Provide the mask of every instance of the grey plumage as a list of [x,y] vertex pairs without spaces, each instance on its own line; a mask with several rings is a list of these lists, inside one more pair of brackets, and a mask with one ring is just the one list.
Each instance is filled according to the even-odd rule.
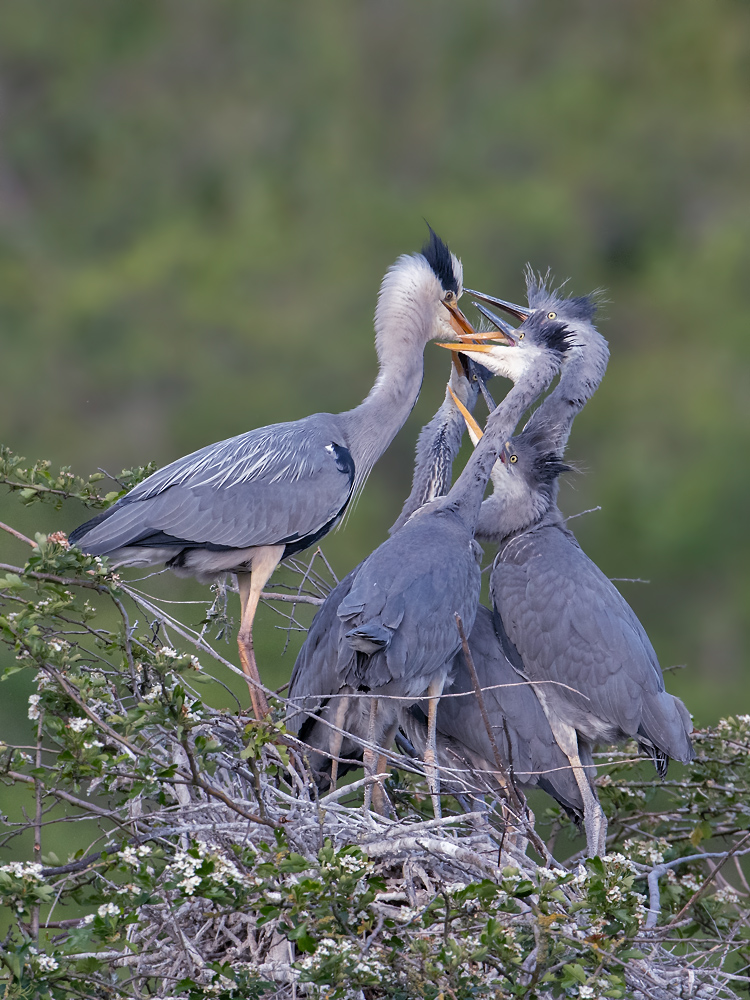
[[[355,691],[343,682],[337,653],[344,629],[337,613],[339,606],[348,595],[361,566],[357,566],[335,588],[318,611],[295,663],[288,694],[287,728],[310,746],[311,765],[323,787],[327,785],[332,749],[337,757],[361,757],[361,743],[347,736],[340,745],[332,726],[365,740],[368,728],[369,700],[361,697],[348,698]],[[453,460],[458,452],[465,427],[464,420],[447,388],[445,399],[433,418],[424,426],[418,438],[412,489],[389,533],[393,534],[425,503],[448,492],[451,481]],[[470,360],[461,372],[454,366],[449,384],[470,413],[474,409],[480,390],[480,379],[490,374]]]
[[[342,424],[331,414],[317,414],[292,423],[270,425],[202,449],[154,473],[111,508],[71,533],[71,540],[94,554],[107,554],[130,565],[166,561],[177,573],[192,573],[206,582],[216,577],[218,560],[224,561],[223,571],[242,565],[241,552],[258,545],[285,544],[285,557],[304,547],[330,527],[342,513],[352,493],[355,470],[350,451],[336,440],[342,436]],[[203,553],[217,553],[216,559],[205,558]]]
[[[694,756],[688,733],[692,730],[683,704],[666,692],[656,653],[636,615],[613,584],[582,550],[555,506],[532,529],[511,535],[499,547],[491,579],[491,593],[508,637],[518,650],[526,675],[532,679],[551,679],[572,687],[576,691],[550,686],[544,695],[555,713],[576,729],[580,737],[590,745],[619,743],[634,736],[652,757],[661,777],[670,757],[687,763]],[[520,452],[519,442],[514,442],[514,453]]]
[[[505,653],[521,675],[533,681],[560,681],[534,687],[557,740],[573,765],[585,805],[588,847],[591,854],[604,850],[607,823],[581,764],[596,742],[618,742],[634,736],[652,757],[661,776],[670,757],[688,762],[693,756],[690,719],[683,704],[665,691],[656,655],[640,622],[614,586],[583,552],[556,507],[556,478],[565,467],[559,462],[575,416],[597,388],[606,367],[606,345],[592,324],[586,300],[564,300],[537,283],[530,286],[531,315],[566,316],[571,341],[558,386],[541,404],[522,433],[507,444],[492,474],[494,495],[484,504],[477,534],[501,541],[491,575],[491,592],[496,613],[496,625]],[[501,347],[481,352],[481,361],[497,373],[504,374],[506,349]],[[518,524],[519,510],[537,509],[536,521]]]
[[353,496],[362,488],[373,465],[400,429],[418,397],[423,373],[423,348],[430,339],[471,330],[455,304],[462,291],[462,267],[434,232],[420,254],[400,257],[382,281],[375,318],[376,348],[381,369],[371,392],[357,408],[336,415],[321,413],[294,422],[257,429],[200,450],[158,471],[103,513],[75,530],[69,539],[90,554],[109,556],[115,564],[140,565],[164,562],[173,571],[208,580],[228,571],[237,573],[242,612],[238,643],[257,718],[268,713],[252,646],[252,624],[262,588],[281,559],[316,542],[336,524]]
[[[469,639],[469,647],[483,694],[484,704],[502,762],[520,786],[526,789],[540,788],[550,795],[579,822],[583,818],[584,806],[581,794],[567,758],[557,744],[532,686],[523,681],[506,657],[495,631],[492,612],[480,605]],[[473,683],[460,650],[454,661],[454,680],[445,690],[437,711],[437,756],[442,771],[466,772],[461,780],[447,781],[447,789],[463,795],[469,790],[496,792],[502,785],[491,744],[475,697]],[[426,743],[427,719],[422,709],[413,708],[402,713],[401,726],[419,753]]]
[[[540,348],[530,340],[507,349],[516,352],[516,383],[488,420],[485,435],[448,495],[422,507],[363,563],[348,596],[340,604],[338,614],[346,629],[339,645],[339,665],[346,683],[378,695],[400,699],[404,708],[410,699],[429,697],[426,769],[437,813],[438,809],[434,722],[437,702],[461,641],[453,619],[459,614],[467,632],[471,630],[477,610],[481,580],[477,547],[473,535],[488,477],[504,441],[526,409],[548,385],[557,372],[566,344],[563,324],[542,320],[538,321]],[[393,701],[381,708],[380,701],[372,703],[371,718],[379,711],[378,735],[393,732],[397,713]],[[375,728],[371,723],[370,744]]]

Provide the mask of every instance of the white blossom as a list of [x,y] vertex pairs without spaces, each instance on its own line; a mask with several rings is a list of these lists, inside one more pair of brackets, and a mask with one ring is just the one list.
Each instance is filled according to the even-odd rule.
[[81,718],[73,717],[75,718],[70,718],[66,727],[77,733],[83,733],[92,723],[86,718]]
[[53,957],[43,954],[38,956],[34,959],[34,963],[39,970],[47,972],[54,971],[59,967],[59,963]]
[[37,881],[43,881],[41,864],[29,862],[12,862],[0,867],[0,873],[4,873],[27,879],[33,879]]
[[109,916],[119,916],[121,912],[121,908],[114,903],[110,902],[100,905],[97,911],[98,915],[102,918]]
[[28,699],[29,706],[28,711],[28,718],[33,721],[38,720],[40,716],[39,702],[41,696],[38,694],[31,694]]

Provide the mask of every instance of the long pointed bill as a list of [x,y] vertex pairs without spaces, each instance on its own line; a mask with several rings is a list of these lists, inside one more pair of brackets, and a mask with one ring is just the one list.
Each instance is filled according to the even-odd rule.
[[461,352],[472,355],[482,353],[491,353],[492,347],[485,344],[455,343],[450,343],[438,342],[437,346],[456,352]]
[[[456,304],[455,302],[447,302],[443,299],[443,304],[450,314],[450,324],[454,331],[461,340],[465,342],[470,342],[477,339],[482,339],[482,335],[478,334],[471,324]],[[502,336],[494,338],[504,343],[510,343],[510,340],[502,340]]]
[[528,308],[517,305],[508,301],[466,288],[464,291],[473,297],[496,306],[511,314],[516,318],[522,321],[526,320],[529,316],[530,312]]
[[474,446],[476,445],[483,435],[483,432],[471,414],[458,398],[450,386],[448,386],[449,392],[460,413],[462,414]]
[[[514,343],[517,341],[514,328],[500,317],[479,302],[475,302],[474,305],[499,331],[512,339]],[[493,339],[494,335],[491,331],[489,334],[480,335],[482,339]]]

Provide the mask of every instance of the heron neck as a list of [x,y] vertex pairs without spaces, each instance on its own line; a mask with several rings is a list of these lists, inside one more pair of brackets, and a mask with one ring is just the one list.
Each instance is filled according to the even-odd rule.
[[568,441],[574,419],[593,395],[604,377],[609,357],[607,342],[592,326],[579,332],[573,329],[573,334],[579,333],[580,341],[576,342],[568,349],[557,386],[543,401],[530,417],[524,429],[543,431],[548,440],[550,449],[562,456]]
[[505,477],[508,473],[500,472],[493,476],[494,493],[481,504],[475,534],[478,541],[499,544],[511,536],[538,524],[548,513],[552,506],[556,509],[551,489],[544,491],[532,491],[523,485],[517,490],[505,489],[500,477]]
[[379,374],[373,387],[363,402],[353,409],[340,415],[347,428],[348,446],[355,463],[355,491],[361,488],[375,463],[388,447],[405,422],[418,398],[423,378],[423,345],[429,337],[425,336],[403,337],[400,349],[381,350],[380,339],[376,340],[380,364]]
[[[413,513],[429,501],[446,494],[450,488],[453,462],[459,450],[466,423],[446,390],[446,398],[432,419],[423,427],[418,438],[412,488],[396,521],[388,532],[392,534],[401,527]],[[466,409],[473,410],[478,394],[470,391]]]
[[510,438],[522,414],[550,383],[558,369],[560,363],[551,359],[546,366],[541,364],[517,382],[489,418],[483,436],[458,479],[445,500],[445,507],[456,511],[470,530],[474,532],[480,512],[483,497],[491,471],[505,442]]

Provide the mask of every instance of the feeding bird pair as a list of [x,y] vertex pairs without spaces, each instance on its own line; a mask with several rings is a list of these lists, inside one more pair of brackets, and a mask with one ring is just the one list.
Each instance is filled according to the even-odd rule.
[[[297,665],[290,692],[334,699],[336,711],[323,721],[330,726],[344,720],[372,756],[375,746],[387,745],[398,721],[418,719],[408,702],[428,698],[425,734],[426,769],[437,805],[438,734],[454,743],[448,711],[438,712],[437,703],[444,684],[461,675],[455,658],[459,643],[453,615],[459,613],[469,631],[477,614],[480,577],[473,534],[501,542],[493,573],[493,646],[482,611],[482,635],[509,670],[535,684],[532,694],[532,727],[553,750],[561,746],[573,767],[552,791],[565,806],[585,814],[590,851],[601,850],[603,826],[588,768],[590,745],[598,739],[636,735],[658,755],[689,757],[689,724],[676,708],[682,740],[664,741],[658,709],[664,691],[653,651],[629,607],[632,622],[600,579],[595,586],[603,604],[576,626],[610,663],[605,645],[611,634],[629,650],[609,679],[599,665],[593,678],[579,668],[572,686],[601,688],[606,693],[585,710],[539,681],[545,670],[565,675],[571,607],[543,629],[544,642],[523,605],[519,572],[540,565],[523,539],[535,536],[560,560],[552,538],[574,548],[555,505],[557,474],[572,420],[599,383],[606,366],[606,345],[593,326],[590,300],[562,299],[532,281],[529,310],[492,299],[523,322],[515,332],[492,313],[498,343],[482,345],[456,304],[462,290],[462,266],[433,232],[423,253],[399,258],[382,282],[375,322],[380,374],[368,398],[355,409],[339,415],[322,414],[254,431],[201,450],[155,473],[108,510],[70,535],[83,549],[132,566],[164,561],[171,569],[209,579],[228,571],[237,573],[242,609],[238,644],[257,718],[268,712],[252,648],[252,622],[262,588],[281,559],[318,541],[336,522],[406,418],[420,390],[425,343],[440,336],[475,340],[458,347],[517,383],[489,420],[483,439],[447,498],[428,488],[422,499],[430,499],[398,531],[335,590],[316,618]],[[520,417],[562,367],[562,377],[524,430],[528,461],[507,443]],[[602,635],[595,619],[609,620],[614,606],[628,628]],[[321,623],[330,619],[335,643],[324,632],[321,659],[311,653]],[[518,739],[530,743],[519,720],[515,752],[511,734],[506,752],[518,775]],[[464,736],[470,698],[450,701]],[[555,782],[531,772],[556,772],[545,757],[543,768],[529,767],[527,783]],[[482,504],[486,483],[494,467],[494,495]],[[364,687],[370,706],[348,709]],[[468,739],[466,753],[488,761]],[[428,472],[432,480],[445,479],[445,468]],[[303,664],[313,675],[304,691]],[[523,507],[533,516],[521,525]],[[507,719],[503,698],[498,710]],[[636,690],[645,683],[647,698]]]

